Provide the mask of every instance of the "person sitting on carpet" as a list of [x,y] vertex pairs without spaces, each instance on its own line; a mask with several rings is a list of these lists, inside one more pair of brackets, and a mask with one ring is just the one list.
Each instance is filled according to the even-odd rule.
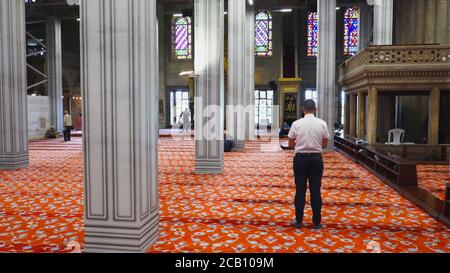
[[294,171],[296,187],[295,205],[296,217],[292,225],[298,228],[303,228],[303,220],[307,185],[308,179],[311,198],[311,205],[313,213],[313,221],[314,229],[322,229],[321,220],[322,199],[321,194],[321,180],[323,175],[324,167],[322,156],[323,148],[327,147],[330,134],[326,122],[314,116],[317,110],[314,100],[306,100],[303,105],[303,110],[305,114],[304,118],[294,122],[288,135],[290,148],[295,148],[294,167]]
[[288,123],[286,122],[284,122],[283,127],[280,129],[279,138],[284,138],[282,137],[287,136],[290,130],[290,127]]
[[47,131],[45,135],[46,138],[49,139],[53,139],[57,138],[58,134],[58,133],[55,128],[55,126],[51,126]]
[[226,134],[224,134],[224,152],[233,152],[233,150],[235,147],[235,141],[227,139]]

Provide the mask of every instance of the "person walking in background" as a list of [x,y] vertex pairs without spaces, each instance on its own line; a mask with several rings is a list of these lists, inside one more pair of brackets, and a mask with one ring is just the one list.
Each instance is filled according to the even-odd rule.
[[64,141],[70,141],[71,139],[71,131],[73,128],[73,122],[72,117],[67,110],[66,112],[65,110],[64,121]]
[[73,129],[80,131],[82,130],[82,114],[78,114],[80,115],[77,118],[76,116],[75,122],[75,126],[74,126],[75,128]]
[[296,187],[295,205],[296,217],[292,225],[298,228],[303,228],[303,221],[307,184],[309,179],[309,188],[311,196],[311,205],[313,213],[313,221],[314,229],[322,229],[321,220],[322,201],[321,192],[321,180],[323,175],[324,167],[322,156],[323,148],[327,147],[330,134],[326,122],[320,119],[315,117],[317,110],[314,100],[306,100],[303,105],[303,110],[305,114],[304,118],[294,122],[288,135],[289,139],[289,147],[296,150],[293,165]]
[[190,122],[191,117],[191,113],[189,109],[187,107],[184,112],[183,112],[181,117],[183,125],[183,129],[186,133],[187,132],[191,129],[191,120]]

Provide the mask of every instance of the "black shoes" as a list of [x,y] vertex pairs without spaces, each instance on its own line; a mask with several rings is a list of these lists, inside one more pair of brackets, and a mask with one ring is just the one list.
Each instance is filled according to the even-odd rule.
[[[291,227],[292,226],[296,228],[299,228],[300,229],[305,227],[303,223],[300,223],[295,220],[291,223]],[[319,225],[314,225],[313,228],[315,230],[319,230],[323,229],[323,225],[321,224],[317,224]]]
[[294,227],[295,227],[300,229],[304,227],[304,225],[303,224],[298,222],[294,220],[291,225]]

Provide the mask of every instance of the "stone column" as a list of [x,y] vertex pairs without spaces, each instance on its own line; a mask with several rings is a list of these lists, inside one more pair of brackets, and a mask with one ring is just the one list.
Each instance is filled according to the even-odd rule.
[[377,140],[376,138],[377,136],[377,129],[378,107],[378,90],[375,88],[371,87],[369,90],[368,95],[368,117],[367,136],[367,140],[369,144],[376,144]]
[[365,98],[365,94],[361,92],[359,93],[358,94],[357,102],[358,104],[358,128],[357,137],[360,139],[365,139],[366,121],[366,111]]
[[424,43],[425,35],[425,20],[424,22],[425,14],[425,2],[429,0],[416,0],[415,11],[416,28],[415,29],[415,39],[414,43],[418,44],[422,44]]
[[29,162],[28,149],[27,101],[26,67],[25,15],[24,1],[10,0],[0,0],[0,169],[13,169],[27,167]]
[[357,137],[357,95],[355,94],[351,94],[350,97],[350,135],[355,138]]
[[248,111],[246,121],[246,140],[254,140],[256,137],[255,129],[256,131],[255,120],[255,110],[254,106],[255,98],[254,96],[255,92],[255,48],[254,50],[255,43],[255,15],[253,7],[247,7],[245,23],[246,32],[245,37],[245,52],[244,57],[245,61],[245,92],[247,111]]
[[374,41],[373,41],[375,45],[391,45],[393,41],[393,0],[374,0]]
[[359,32],[360,41],[358,45],[359,46],[359,50],[361,50],[370,45],[372,33],[373,31],[373,11],[372,13],[370,6],[366,3],[364,2],[359,5],[359,26],[360,26],[358,30]]
[[345,103],[344,107],[345,109],[344,126],[344,135],[345,137],[350,135],[350,95],[345,94]]
[[317,86],[319,102],[318,101],[319,117],[327,122],[328,128],[330,131],[330,147],[333,143],[336,104],[335,100],[336,86],[336,0],[318,0],[318,18],[319,22],[318,31],[319,35],[317,63]]
[[158,40],[156,9],[156,0],[82,0],[80,9],[81,19],[81,85],[83,100],[84,134],[85,228],[86,252],[144,252],[156,241],[158,234],[159,213],[157,177],[158,167],[157,147],[158,135]]
[[447,4],[447,16],[448,14],[447,19],[447,43],[450,44],[450,2],[448,3]]
[[439,144],[440,110],[440,89],[436,87],[435,86],[430,93],[429,102],[429,111],[428,140],[428,144],[433,145],[435,145]]
[[64,128],[63,127],[63,105],[62,66],[62,57],[61,34],[61,20],[52,16],[51,18],[47,19],[46,26],[47,57],[48,83],[48,94],[50,101],[50,123],[55,126],[58,131],[62,132]]
[[227,114],[227,138],[236,142],[235,150],[243,150],[245,147],[246,127],[245,129],[246,121],[245,109],[246,95],[246,69],[245,71],[247,59],[245,57],[246,53],[246,42],[248,38],[246,38],[247,31],[246,20],[246,1],[240,0],[228,0],[228,81],[227,104],[226,110]]
[[[166,97],[166,60],[168,52],[166,46],[168,39],[159,39],[158,47],[159,61],[159,96],[163,103],[162,116],[160,113],[159,122],[160,129],[167,128],[167,126],[170,126],[170,121],[168,125],[166,121],[170,119],[170,106],[168,111],[166,105],[170,105],[169,104]],[[166,30],[166,22],[164,12],[164,4],[161,2],[157,2],[158,29],[159,37],[167,37]]]
[[424,34],[424,43],[427,44],[434,43],[435,41],[435,30],[434,32],[435,26],[435,12],[436,14],[435,7],[435,1],[433,0],[426,0],[425,3],[425,10],[424,25],[425,23],[424,29],[425,33]]
[[224,105],[224,17],[224,0],[218,0],[214,1],[208,0],[195,0],[194,4],[195,28],[195,59],[194,63],[195,71],[198,77],[195,86],[196,91],[195,112],[195,123],[196,157],[195,168],[196,173],[222,173],[224,161],[224,146],[223,139],[224,117],[223,109]]
[[448,41],[447,37],[448,31],[447,26],[448,28],[448,17],[450,16],[447,12],[447,6],[449,1],[447,0],[436,0],[436,16],[435,31],[436,43],[442,44],[446,44]]

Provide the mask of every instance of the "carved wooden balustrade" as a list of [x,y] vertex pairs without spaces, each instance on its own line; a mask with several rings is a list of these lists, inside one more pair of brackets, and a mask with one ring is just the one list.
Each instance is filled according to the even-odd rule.
[[[341,65],[340,70],[340,83],[348,92],[359,91],[364,88],[367,89],[372,85],[380,85],[377,89],[390,89],[398,91],[397,87],[409,89],[418,89],[417,84],[422,85],[420,89],[427,90],[438,85],[441,89],[450,87],[450,45],[407,45],[403,46],[371,46],[364,49]],[[404,86],[409,83],[414,86]]]
[[[448,92],[450,88],[450,45],[403,45],[401,46],[369,46],[348,60],[340,66],[340,83],[346,95],[346,110],[345,134],[356,138],[365,139],[371,144],[377,143],[377,128],[378,98],[380,93],[394,96],[420,93],[429,95],[429,128],[428,144],[438,145],[439,127],[439,109],[441,92]],[[385,111],[390,109],[379,109]]]

